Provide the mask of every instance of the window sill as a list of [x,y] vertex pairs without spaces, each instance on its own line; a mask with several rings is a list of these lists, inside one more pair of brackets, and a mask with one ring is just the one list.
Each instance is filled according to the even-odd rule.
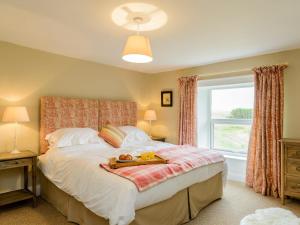
[[225,158],[239,160],[246,161],[247,159],[247,154],[233,153],[225,151],[217,150],[215,151],[217,151],[224,155]]
[[245,156],[238,156],[225,154],[224,155],[225,158],[238,160],[245,161],[247,160],[247,157]]

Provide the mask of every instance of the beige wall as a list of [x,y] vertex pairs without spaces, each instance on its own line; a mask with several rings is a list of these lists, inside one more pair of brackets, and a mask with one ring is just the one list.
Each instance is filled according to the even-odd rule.
[[[116,99],[128,99],[137,101],[140,107],[140,119],[144,108],[153,108],[157,110],[158,121],[154,122],[153,133],[158,135],[167,136],[168,141],[177,143],[178,117],[178,107],[177,78],[181,76],[194,75],[202,75],[204,79],[215,73],[220,73],[220,76],[239,75],[239,73],[229,74],[223,72],[241,70],[265,64],[271,64],[288,62],[289,66],[285,74],[285,103],[284,126],[284,137],[300,138],[300,121],[298,117],[300,113],[300,106],[299,102],[300,92],[300,50],[289,51],[214,64],[187,69],[148,75],[90,62],[48,53],[3,42],[0,42],[0,117],[1,119],[4,107],[10,105],[23,105],[28,106],[31,122],[20,125],[18,140],[19,149],[31,149],[38,152],[39,118],[39,98],[44,95]],[[19,170],[12,170],[8,172],[0,171],[0,192],[6,191],[20,187],[22,181],[20,176],[16,179]],[[12,124],[0,123],[0,151],[7,151],[12,148],[13,132]],[[174,90],[174,107],[160,107],[160,90],[170,90]],[[140,121],[139,125],[147,128],[145,123]]]
[[[167,140],[173,143],[177,143],[178,129],[178,101],[177,78],[181,76],[196,75],[200,75],[204,79],[222,76],[229,76],[236,75],[249,74],[252,72],[236,73],[225,73],[229,71],[236,71],[250,69],[256,66],[273,64],[288,63],[289,67],[285,71],[285,99],[284,122],[284,137],[296,138],[300,138],[300,106],[299,102],[300,94],[300,49],[294,50],[242,59],[213,64],[175,71],[161,73],[148,76],[148,88],[149,92],[147,96],[148,101],[151,102],[151,107],[157,110],[158,114],[158,121],[154,122],[153,132],[154,134],[167,136]],[[160,91],[164,89],[169,89],[173,90],[174,102],[174,107],[160,107]],[[216,76],[212,74],[220,74]]]
[[[19,125],[18,146],[21,149],[30,149],[36,152],[38,151],[39,135],[39,100],[41,96],[48,95],[78,97],[135,100],[142,106],[146,105],[143,97],[144,83],[143,79],[146,75],[140,73],[109,66],[62,56],[22,47],[4,42],[0,42],[0,120],[2,117],[4,106],[13,105],[23,105],[28,107],[31,122]],[[0,122],[0,151],[9,151],[12,147],[14,130],[12,124],[8,124]],[[12,170],[8,172],[0,171],[0,192],[20,186],[21,179],[15,179],[16,170]]]

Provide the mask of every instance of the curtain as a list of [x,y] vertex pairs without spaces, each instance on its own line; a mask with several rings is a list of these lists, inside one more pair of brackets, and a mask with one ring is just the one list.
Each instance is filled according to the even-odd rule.
[[275,197],[279,197],[280,193],[280,145],[278,141],[282,138],[283,126],[283,109],[284,103],[283,70],[288,66],[282,65],[275,65],[273,66],[259,67],[253,69],[255,86],[255,99],[254,114],[251,135],[249,144],[247,166],[246,183],[256,191],[265,195],[271,195]]
[[187,144],[191,145],[196,146],[196,110],[197,88],[197,76],[191,76],[187,77],[182,77],[178,79],[179,85],[179,144],[182,145]]

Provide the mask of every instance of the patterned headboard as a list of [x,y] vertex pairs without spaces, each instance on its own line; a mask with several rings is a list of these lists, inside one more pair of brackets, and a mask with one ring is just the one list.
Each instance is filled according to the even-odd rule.
[[108,123],[119,126],[126,125],[136,125],[137,121],[137,105],[135,102],[125,101],[113,101],[99,100],[76,98],[56,97],[48,96],[41,98],[41,107],[40,130],[40,153],[43,154],[48,150],[48,144],[45,139],[46,135],[60,128],[83,127],[88,127],[96,130],[100,130],[102,126]]
[[100,100],[99,103],[99,129],[100,131],[101,127],[107,124],[111,124],[116,126],[120,126],[129,125],[136,126],[137,120],[137,106],[136,102],[124,101],[114,101]]
[[98,100],[83,99],[75,98],[53,97],[41,97],[41,111],[40,134],[40,153],[45,153],[48,148],[48,144],[45,139],[46,135],[60,128],[85,127],[89,127],[98,130],[98,121],[99,105]]

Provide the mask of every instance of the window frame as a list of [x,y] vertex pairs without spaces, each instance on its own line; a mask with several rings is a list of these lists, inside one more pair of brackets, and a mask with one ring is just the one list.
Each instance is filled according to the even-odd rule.
[[209,134],[209,148],[213,150],[219,151],[226,155],[241,157],[245,157],[247,154],[247,152],[235,152],[229,149],[220,149],[214,148],[214,125],[217,124],[225,124],[246,125],[252,125],[252,119],[213,119],[212,116],[212,92],[213,90],[222,89],[230,89],[237,88],[250,87],[254,87],[254,82],[248,82],[244,83],[240,83],[230,84],[220,85],[210,86],[208,90],[208,110],[209,126],[208,130]]

